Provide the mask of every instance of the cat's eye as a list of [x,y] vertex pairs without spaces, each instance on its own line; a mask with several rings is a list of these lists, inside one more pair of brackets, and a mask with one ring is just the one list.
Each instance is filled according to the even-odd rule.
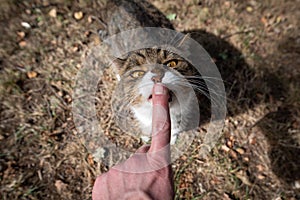
[[173,68],[177,66],[178,61],[177,60],[173,60],[167,63],[167,67]]
[[131,72],[130,76],[133,78],[138,78],[144,75],[145,73],[145,71],[140,70],[136,70],[132,72]]

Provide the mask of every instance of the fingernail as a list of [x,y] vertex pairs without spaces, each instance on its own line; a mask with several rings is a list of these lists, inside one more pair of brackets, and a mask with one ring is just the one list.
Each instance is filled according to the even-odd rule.
[[167,88],[161,84],[160,83],[156,83],[154,86],[154,94],[156,95],[160,95],[164,94],[164,95],[168,94]]

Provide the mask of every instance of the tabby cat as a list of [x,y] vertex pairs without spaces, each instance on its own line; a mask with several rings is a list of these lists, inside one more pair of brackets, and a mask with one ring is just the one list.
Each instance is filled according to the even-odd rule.
[[[190,122],[198,114],[199,110],[197,100],[195,97],[195,92],[192,86],[199,82],[194,80],[196,76],[196,70],[186,61],[181,57],[170,51],[154,47],[150,48],[137,50],[115,59],[113,64],[121,78],[112,101],[112,106],[116,116],[116,121],[121,128],[136,133],[140,132],[143,139],[147,140],[151,133],[152,113],[152,105],[151,96],[154,83],[161,82],[169,88],[170,94],[169,102],[171,121],[171,144],[174,144],[179,133],[194,128]],[[104,13],[102,13],[101,19],[106,25],[105,30],[100,30],[100,36],[102,40],[109,36],[128,30],[140,27],[157,27],[173,29],[172,25],[160,11],[146,1],[136,0],[113,0],[108,2]]]

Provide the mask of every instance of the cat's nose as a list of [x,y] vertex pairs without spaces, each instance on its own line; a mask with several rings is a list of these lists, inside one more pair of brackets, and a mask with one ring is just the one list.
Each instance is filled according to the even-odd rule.
[[150,79],[155,83],[161,83],[162,81],[163,76],[157,75],[154,76]]
[[160,68],[157,67],[153,69],[150,71],[154,74],[151,79],[154,83],[158,83],[162,82],[162,80],[164,76],[164,70]]

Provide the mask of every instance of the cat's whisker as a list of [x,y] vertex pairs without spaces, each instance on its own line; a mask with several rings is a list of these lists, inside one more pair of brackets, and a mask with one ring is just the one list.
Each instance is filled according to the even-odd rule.
[[204,76],[196,75],[188,76],[184,75],[185,78],[189,78],[204,79],[211,79],[221,81],[225,81],[223,79],[215,77]]
[[153,84],[148,83],[144,84],[146,83],[142,84],[141,83],[138,87],[138,89],[141,89],[147,86],[151,85]]
[[188,81],[194,80],[198,80],[200,82],[210,83],[213,85],[211,86],[216,86],[217,88],[217,84],[216,81],[222,81],[223,83],[223,80],[218,78],[210,77],[193,76],[185,76],[185,79],[186,77]]
[[220,97],[224,97],[223,96],[212,90],[207,91],[207,89],[202,87],[198,85],[195,85],[190,83],[182,82],[177,83],[182,86],[187,86],[191,87],[191,85],[194,89],[199,91],[200,92],[209,99],[210,99],[213,105],[219,105],[218,101],[214,100],[216,99],[211,97],[213,96],[209,94],[213,94]]
[[193,88],[197,89],[201,92],[205,92],[211,96],[214,95],[222,98],[226,98],[227,97],[223,95],[217,92],[219,91],[214,89],[209,89],[206,87],[196,85],[192,84],[191,84]]
[[200,80],[190,79],[188,80],[191,84],[192,83],[203,86],[207,88],[209,86],[210,89],[216,90],[220,90],[219,85],[217,83],[207,80],[206,79],[204,83],[203,80],[198,79]]
[[200,86],[207,87],[207,86],[204,82],[195,80],[190,80],[187,82],[194,84],[196,84]]

